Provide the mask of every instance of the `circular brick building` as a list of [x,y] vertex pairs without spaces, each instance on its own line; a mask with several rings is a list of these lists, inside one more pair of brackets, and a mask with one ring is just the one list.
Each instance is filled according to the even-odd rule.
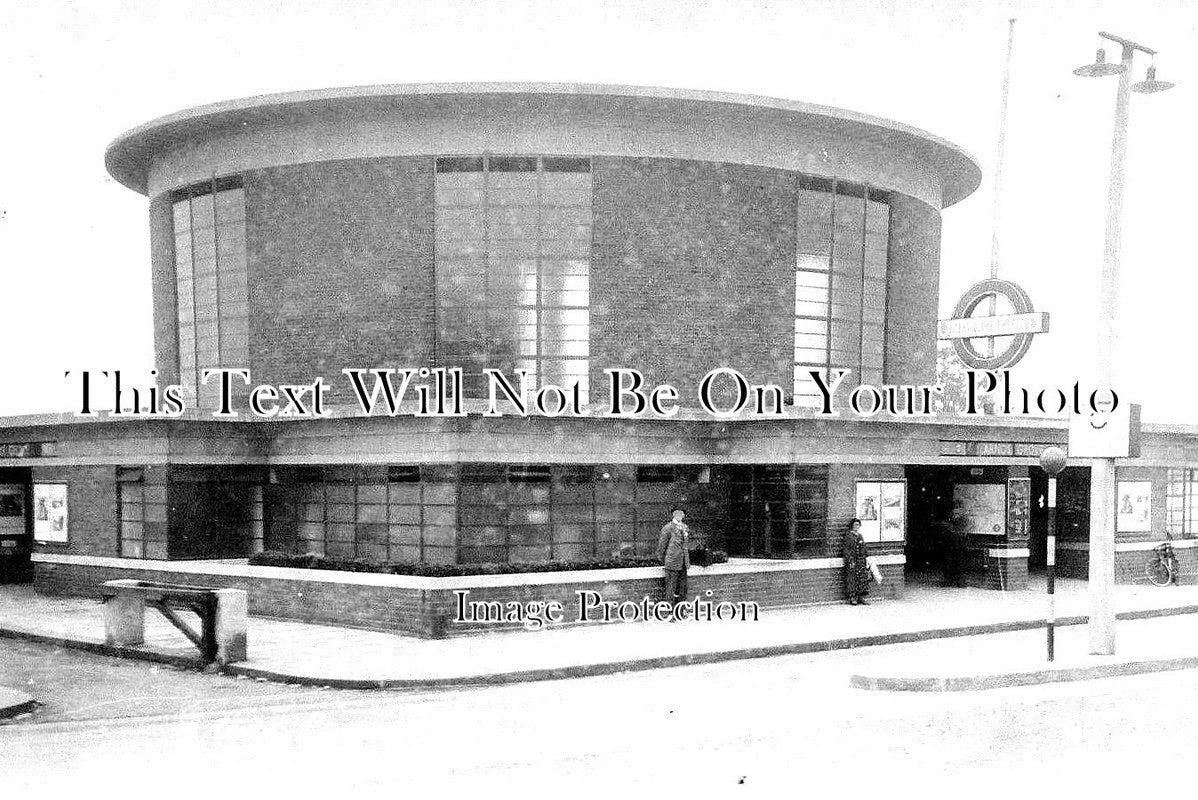
[[[466,399],[485,396],[484,369],[525,370],[538,385],[579,385],[583,403],[598,393],[605,369],[637,368],[648,384],[671,383],[693,407],[701,377],[715,367],[733,367],[752,382],[784,387],[787,401],[808,406],[819,397],[809,372],[848,368],[851,383],[932,383],[935,373],[941,209],[969,195],[981,180],[977,163],[959,148],[925,132],[852,112],[762,97],[620,86],[457,84],[350,88],[250,98],[188,110],[147,123],[117,138],[105,156],[112,176],[150,198],[156,349],[160,381],[183,385],[190,404],[213,408],[217,390],[199,380],[206,367],[248,367],[255,383],[336,382],[342,369],[460,367]],[[804,420],[746,426],[685,414],[676,420],[346,418],[245,424],[219,436],[211,419],[160,475],[174,509],[218,508],[223,515],[207,533],[173,518],[158,539],[121,536],[121,556],[233,555],[264,548],[393,561],[544,561],[651,552],[672,503],[685,503],[703,541],[741,556],[837,556],[840,520],[852,514],[856,481],[904,478],[901,463],[882,465],[865,426]],[[891,567],[902,567],[902,529],[886,538]],[[846,461],[840,436],[863,450]],[[350,401],[343,383],[332,403]]]
[[[105,155],[113,177],[149,198],[158,385],[181,385],[193,414],[0,419],[0,536],[15,568],[0,570],[55,592],[93,593],[99,580],[121,577],[249,587],[255,613],[443,633],[455,590],[465,586],[489,599],[570,598],[580,585],[637,599],[661,583],[660,568],[445,578],[326,573],[319,580],[274,567],[217,561],[272,550],[391,563],[573,562],[655,553],[660,528],[678,503],[699,542],[735,557],[696,576],[698,591],[769,606],[828,601],[842,596],[841,531],[856,516],[888,595],[940,569],[951,552],[966,582],[1005,590],[1026,586],[1028,567],[1045,561],[1047,478],[1035,465],[1043,447],[1067,443],[1063,419],[822,416],[802,410],[818,399],[811,372],[850,369],[848,383],[929,384],[935,381],[941,211],[977,189],[979,166],[960,149],[928,133],[856,113],[782,100],[715,93],[614,86],[474,84],[364,87],[250,98],[187,110],[120,135]],[[1190,429],[1146,427],[1143,456],[1119,464],[1120,486],[1137,512],[1120,523],[1119,580],[1136,580],[1153,530],[1198,537],[1191,501],[1198,486],[1198,439]],[[464,415],[358,414],[342,369],[461,369]],[[250,369],[254,384],[306,384],[322,376],[331,387],[328,415],[214,418],[216,394],[199,373],[217,367]],[[489,370],[512,377],[520,369],[538,386],[579,386],[582,414],[484,417],[479,402]],[[797,406],[779,417],[721,419],[695,408],[701,377],[717,367],[731,367]],[[679,388],[682,411],[672,418],[605,416],[607,370],[621,367]],[[1059,550],[1064,572],[1084,572],[1089,524],[1088,470],[1074,464],[1060,476]],[[964,509],[969,523],[954,546],[945,546],[944,523]],[[1191,570],[1198,548],[1178,547]]]
[[[195,391],[200,369],[248,366],[256,382],[303,382],[350,367],[439,366],[463,368],[467,395],[479,392],[482,368],[525,369],[541,383],[598,385],[605,367],[630,367],[687,391],[713,366],[732,366],[754,381],[786,386],[800,402],[814,398],[809,369],[844,366],[863,382],[919,383],[934,378],[940,210],[973,192],[981,178],[977,163],[959,148],[922,131],[864,115],[796,102],[716,93],[610,86],[476,84],[366,87],[248,98],[176,113],[131,130],[112,143],[105,159],[114,178],[151,198],[156,353],[161,376]],[[215,390],[201,386],[200,406],[213,404]]]

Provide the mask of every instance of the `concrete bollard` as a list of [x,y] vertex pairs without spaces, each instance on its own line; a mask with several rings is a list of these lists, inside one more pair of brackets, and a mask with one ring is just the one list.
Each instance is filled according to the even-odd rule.
[[248,596],[246,591],[237,589],[216,589],[217,600],[215,626],[215,635],[217,647],[216,663],[222,666],[230,663],[247,660],[247,636]]
[[105,640],[108,645],[139,645],[144,643],[145,613],[145,604],[144,597],[134,592],[121,592],[105,599]]

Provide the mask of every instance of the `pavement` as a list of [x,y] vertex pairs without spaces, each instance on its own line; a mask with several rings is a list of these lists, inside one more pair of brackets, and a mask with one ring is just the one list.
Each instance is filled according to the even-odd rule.
[[32,711],[36,706],[36,701],[29,695],[11,688],[0,687],[0,720],[6,719]]
[[[226,666],[227,674],[306,685],[358,689],[487,685],[605,674],[782,655],[894,645],[968,636],[943,659],[893,647],[864,652],[852,671],[851,684],[862,689],[916,691],[962,691],[1198,667],[1198,638],[1163,632],[1150,621],[1191,614],[1198,635],[1198,586],[1116,586],[1115,605],[1121,619],[1149,621],[1121,626],[1117,656],[1089,657],[1081,630],[1088,604],[1085,581],[1057,580],[1056,606],[1063,644],[1054,665],[1046,665],[1042,647],[1035,644],[1046,607],[1043,582],[1034,580],[1028,590],[1005,592],[984,589],[908,586],[901,599],[871,601],[866,607],[835,604],[762,610],[759,621],[658,623],[646,622],[561,627],[547,630],[488,632],[427,641],[400,634],[250,617],[248,630],[249,660]],[[73,647],[93,652],[198,667],[194,648],[158,614],[147,613],[145,646],[113,647],[103,642],[103,606],[96,600],[42,596],[27,586],[0,586],[0,635]],[[1003,645],[1004,635],[1022,631],[1019,647]]]

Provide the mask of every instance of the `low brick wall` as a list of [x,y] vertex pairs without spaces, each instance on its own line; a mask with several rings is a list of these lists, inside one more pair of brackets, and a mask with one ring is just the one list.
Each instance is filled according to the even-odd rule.
[[[581,592],[598,593],[604,603],[641,603],[644,598],[659,600],[663,586],[662,569],[652,568],[436,578],[291,569],[216,562],[164,562],[37,553],[35,560],[35,587],[40,593],[99,598],[100,583],[123,578],[246,590],[252,615],[317,623],[390,630],[428,638],[487,630],[529,627],[518,620],[507,620],[508,604],[560,603],[564,624],[579,622]],[[687,595],[710,603],[753,604],[764,609],[841,601],[844,595],[840,558],[798,561],[746,561],[691,569]],[[882,585],[872,587],[874,596],[899,597],[904,587],[903,557],[881,556]],[[465,603],[498,603],[504,619],[485,621],[458,620],[459,607]],[[588,621],[601,620],[602,610],[593,608]]]
[[[108,580],[130,579],[246,590],[250,613],[254,615],[324,624],[397,630],[416,635],[427,635],[434,598],[428,592],[412,587],[330,582],[287,576],[238,574],[250,570],[270,569],[196,562],[149,562],[125,559],[102,559],[115,564],[83,563],[63,563],[57,559],[71,558],[55,556],[56,563],[35,562],[34,588],[42,594],[100,598],[99,585]],[[300,570],[281,570],[278,572],[305,572]]]
[[[1152,549],[1158,542],[1143,543],[1117,543],[1115,557],[1115,583],[1120,584],[1149,584],[1145,568],[1156,556]],[[1087,579],[1089,572],[1089,552],[1087,548],[1075,546],[1057,550],[1057,575],[1065,577]],[[1178,567],[1177,582],[1184,585],[1198,584],[1198,547],[1191,546],[1197,543],[1192,540],[1173,541]]]

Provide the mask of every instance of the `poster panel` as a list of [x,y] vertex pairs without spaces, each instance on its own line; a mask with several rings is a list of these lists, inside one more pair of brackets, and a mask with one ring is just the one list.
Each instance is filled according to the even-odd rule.
[[906,482],[882,482],[880,489],[881,541],[903,541],[905,537],[905,522],[906,518],[905,499]]
[[1151,481],[1119,481],[1117,488],[1117,532],[1151,532]]
[[1006,527],[1007,501],[1007,486],[1003,484],[954,484],[954,505],[957,513],[965,520],[964,531],[967,535],[984,536],[1004,536]]
[[865,542],[875,542],[880,541],[880,523],[879,519],[880,497],[880,484],[876,482],[857,482],[856,487],[856,511],[855,515],[861,522],[861,534]]
[[1008,480],[1007,495],[1007,536],[1012,540],[1027,541],[1029,534],[1031,491],[1031,482],[1029,478],[1012,478]]
[[68,527],[67,484],[35,483],[33,487],[34,501],[34,537],[37,542],[68,542]]
[[20,484],[0,484],[0,537],[4,537],[0,547],[7,548],[15,546],[15,540],[8,537],[18,537],[26,535],[25,506],[25,486]]
[[861,535],[866,542],[894,541],[902,542],[905,538],[905,522],[906,518],[905,497],[906,485],[904,481],[872,481],[856,483],[856,497],[855,516],[861,520]]

